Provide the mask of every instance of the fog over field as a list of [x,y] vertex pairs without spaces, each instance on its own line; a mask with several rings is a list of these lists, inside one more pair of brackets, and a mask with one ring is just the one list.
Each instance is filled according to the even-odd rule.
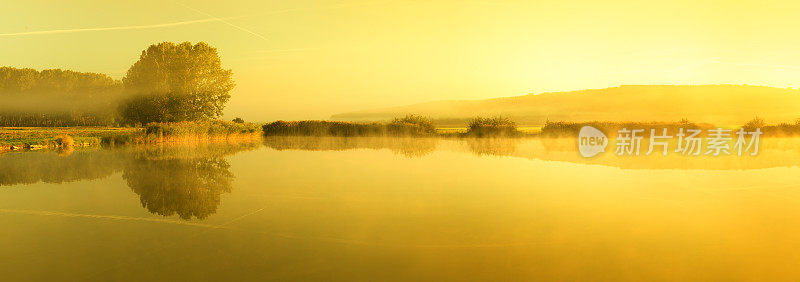
[[800,90],[788,88],[779,88],[759,86],[738,85],[625,85],[619,87],[563,92],[544,93],[521,96],[480,100],[443,101],[388,108],[352,112],[333,115],[331,119],[352,121],[363,120],[385,120],[411,113],[423,114],[435,118],[440,124],[463,125],[474,115],[500,115],[509,116],[521,124],[539,125],[549,121],[674,121],[685,119],[692,121],[722,125],[740,125],[757,116],[763,118],[769,123],[792,122],[800,116]]

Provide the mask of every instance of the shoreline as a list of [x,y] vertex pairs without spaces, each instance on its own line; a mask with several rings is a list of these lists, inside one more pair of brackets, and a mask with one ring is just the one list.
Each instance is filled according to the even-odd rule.
[[[524,126],[507,128],[494,124],[485,125],[478,134],[471,134],[470,128],[436,127],[426,121],[382,123],[357,123],[326,121],[280,121],[264,124],[216,121],[153,123],[138,127],[0,127],[0,153],[16,151],[33,151],[72,148],[88,148],[106,146],[152,145],[163,144],[194,144],[228,142],[239,140],[257,140],[266,137],[282,136],[287,137],[368,137],[401,138],[513,139],[524,138],[576,138],[581,128],[587,125],[597,128],[611,139],[616,135],[616,130],[623,128],[664,128],[673,131],[679,128],[695,128],[705,131],[715,126],[708,124],[697,124],[686,121],[670,122],[549,122],[543,126]],[[790,124],[767,125],[755,118],[753,122],[746,124],[741,128],[764,128],[763,138],[800,136],[800,123]],[[70,144],[61,144],[61,137],[68,137]]]
[[[239,132],[229,133],[224,132],[210,133],[145,133],[149,129],[144,127],[130,128],[96,127],[0,127],[0,154],[11,152],[71,149],[109,147],[136,146],[159,146],[167,144],[195,144],[252,141],[261,139],[263,135],[259,132],[251,132],[243,133]],[[70,144],[61,144],[57,141],[59,136],[68,136],[75,140]],[[181,129],[193,129],[189,126],[185,126]]]

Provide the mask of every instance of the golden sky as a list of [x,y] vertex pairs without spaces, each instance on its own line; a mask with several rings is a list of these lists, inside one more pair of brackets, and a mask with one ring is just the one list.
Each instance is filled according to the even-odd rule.
[[478,99],[555,91],[610,87],[625,84],[745,84],[800,88],[800,4],[796,1],[344,1],[198,1],[142,0],[138,1],[2,1],[0,7],[0,65],[41,69],[58,68],[107,73],[119,79],[147,45],[163,41],[205,41],[219,49],[225,66],[233,69],[237,85],[224,117],[240,116],[248,120],[265,121],[277,119],[321,119],[340,112],[448,99]]

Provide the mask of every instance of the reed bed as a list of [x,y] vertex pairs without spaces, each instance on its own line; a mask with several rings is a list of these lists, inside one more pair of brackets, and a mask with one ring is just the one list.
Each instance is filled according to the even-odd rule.
[[624,128],[629,129],[654,129],[659,130],[665,128],[670,132],[678,132],[680,128],[689,129],[701,129],[705,130],[715,128],[715,126],[708,124],[701,124],[690,122],[686,120],[682,120],[678,122],[601,122],[597,121],[589,122],[553,122],[549,121],[542,127],[540,135],[544,137],[573,137],[578,136],[581,128],[585,126],[591,126],[605,133],[610,137],[616,136],[617,131]]
[[136,144],[171,143],[197,143],[226,141],[234,139],[249,139],[260,138],[261,134],[261,129],[258,125],[251,123],[242,123],[214,120],[216,121],[198,122],[153,123],[149,124],[141,130],[131,134],[125,134],[110,136],[103,139],[103,143],[109,145]]
[[428,136],[436,134],[435,126],[431,120],[424,117],[413,115],[409,115],[403,118],[397,118],[388,123],[376,122],[362,123],[352,122],[317,120],[293,121],[277,121],[264,125],[262,128],[263,133],[268,136],[336,136],[341,137],[364,136]]
[[509,118],[500,116],[496,117],[488,117],[490,118],[476,117],[470,122],[465,136],[470,137],[518,137],[522,134],[517,129],[517,124]]

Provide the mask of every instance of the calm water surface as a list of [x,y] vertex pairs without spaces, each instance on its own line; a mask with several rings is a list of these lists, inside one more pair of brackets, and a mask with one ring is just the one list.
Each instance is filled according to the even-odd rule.
[[481,140],[350,138],[267,138],[264,143],[83,150],[71,152],[33,152],[0,154],[0,281],[167,281],[360,280],[365,281],[418,280],[782,280],[800,276],[800,140],[784,139],[765,142],[758,157],[690,158],[671,156],[621,158],[607,154],[587,160],[578,157],[573,140]]

